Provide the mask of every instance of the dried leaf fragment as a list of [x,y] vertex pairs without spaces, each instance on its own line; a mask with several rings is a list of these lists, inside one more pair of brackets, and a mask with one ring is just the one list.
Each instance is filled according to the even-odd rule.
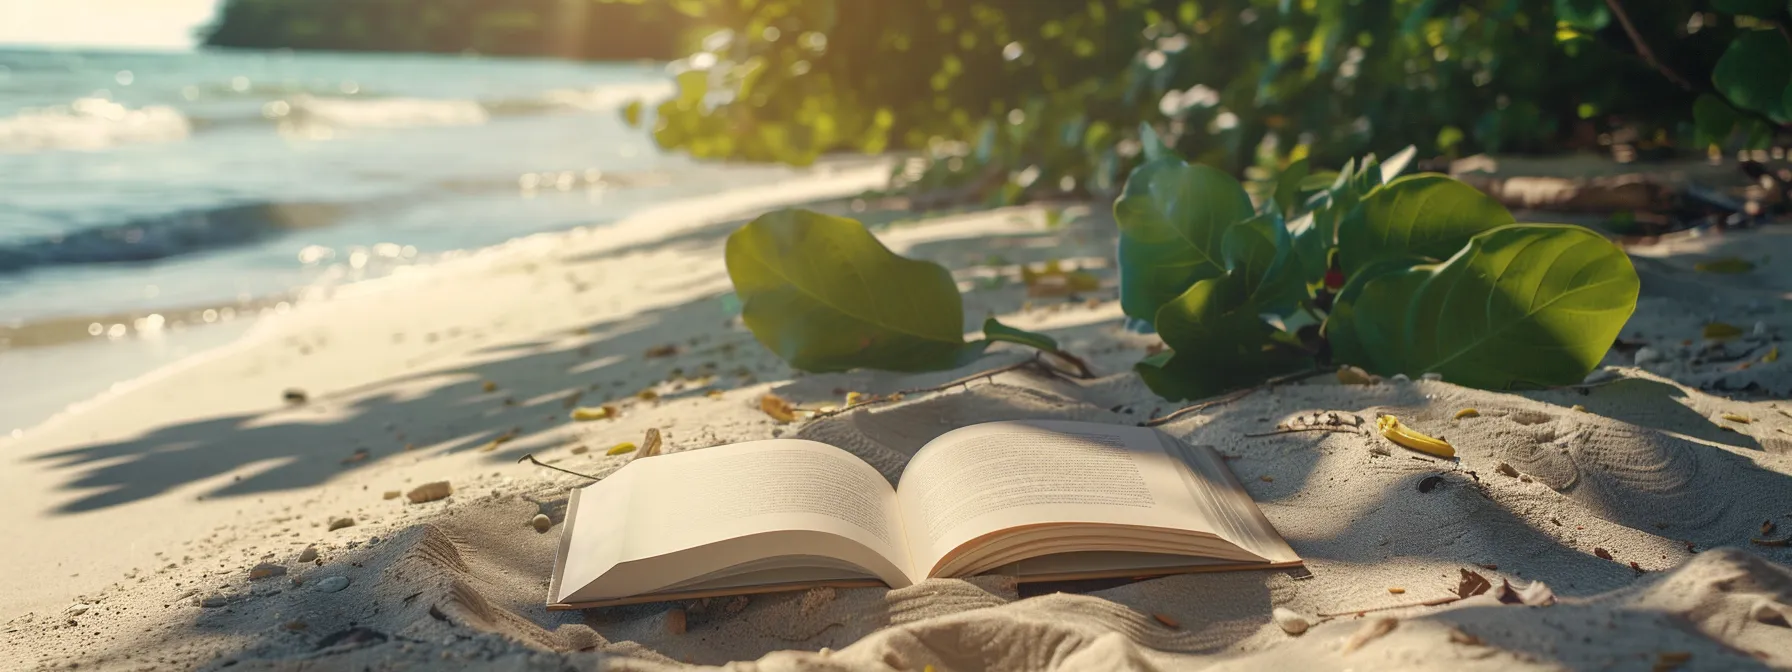
[[1478,410],[1474,408],[1463,408],[1453,415],[1455,419],[1460,419],[1478,417],[1480,414]]
[[1179,622],[1172,617],[1161,613],[1154,613],[1153,616],[1158,622],[1171,629],[1177,630],[1181,629]]
[[1376,617],[1366,622],[1347,640],[1342,649],[1343,653],[1349,653],[1354,651],[1374,640],[1384,636],[1393,631],[1398,625],[1398,620],[1392,617]]
[[649,359],[669,357],[677,355],[680,351],[679,345],[674,344],[663,344],[648,348],[644,353],[644,357]]
[[1732,422],[1743,424],[1747,424],[1752,423],[1752,418],[1738,414],[1730,413],[1726,413],[1719,416],[1723,419]]
[[571,454],[576,455],[583,454],[589,451],[589,447],[582,445],[573,446],[570,450]]
[[658,400],[660,396],[658,392],[652,389],[648,389],[637,392],[636,397],[641,400],[650,402]]
[[1422,433],[1405,426],[1398,418],[1392,415],[1382,415],[1377,421],[1377,428],[1383,437],[1396,444],[1406,448],[1443,458],[1453,458],[1456,450],[1447,442]]
[[1596,557],[1606,560],[1612,560],[1614,559],[1611,553],[1602,547],[1595,547],[1593,550]]
[[1775,345],[1762,357],[1761,361],[1764,363],[1772,363],[1777,361],[1780,356],[1780,351],[1779,346]]
[[606,456],[615,456],[634,452],[637,448],[636,444],[632,442],[622,442],[613,446],[606,451]]
[[1692,656],[1691,652],[1682,651],[1660,652],[1652,668],[1656,672],[1668,672],[1676,669],[1690,661]]
[[662,444],[661,433],[657,428],[649,428],[645,433],[644,439],[634,459],[638,459],[658,455],[661,453]]
[[1387,591],[1391,594],[1403,594],[1407,591],[1402,587],[1395,586],[1387,588]]
[[482,382],[482,390],[487,393],[490,393],[496,391],[498,387],[496,383],[490,380]]
[[767,393],[762,395],[759,401],[760,410],[781,424],[793,422],[797,419],[795,413],[797,408],[790,402],[775,394]]
[[1455,592],[1458,597],[1464,599],[1485,593],[1492,588],[1491,582],[1484,576],[1479,573],[1466,569],[1460,569],[1460,580]]

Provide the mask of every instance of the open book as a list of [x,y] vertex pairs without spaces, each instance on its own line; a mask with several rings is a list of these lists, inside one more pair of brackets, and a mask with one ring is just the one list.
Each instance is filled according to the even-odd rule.
[[567,609],[832,586],[877,585],[904,587],[931,577],[962,577],[999,570],[1025,581],[1154,576],[1173,573],[1286,567],[1301,563],[1216,455],[1152,429],[1066,421],[990,422],[951,431],[929,442],[911,458],[896,489],[875,469],[848,451],[813,441],[778,438],[639,459],[571,495],[547,606]]

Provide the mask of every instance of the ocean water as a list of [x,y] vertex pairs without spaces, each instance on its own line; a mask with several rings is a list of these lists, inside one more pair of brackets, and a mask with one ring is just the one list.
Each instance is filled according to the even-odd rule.
[[781,169],[702,164],[656,150],[645,130],[627,127],[618,110],[631,99],[657,100],[674,90],[663,66],[445,56],[216,51],[148,54],[0,49],[0,325],[222,305],[273,296],[310,283],[348,281],[449,251],[492,245],[520,235],[605,222],[652,202],[787,178]]
[[0,437],[116,383],[225,340],[243,326],[206,326],[264,309],[301,288],[358,281],[460,250],[489,246],[532,233],[605,223],[657,202],[790,179],[794,172],[780,168],[707,164],[657,150],[644,130],[626,126],[619,111],[630,100],[656,101],[674,92],[664,65],[442,56],[219,51],[124,53],[0,48]]

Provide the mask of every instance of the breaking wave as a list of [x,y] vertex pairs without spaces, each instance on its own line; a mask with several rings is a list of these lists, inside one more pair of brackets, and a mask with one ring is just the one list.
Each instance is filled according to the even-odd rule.
[[192,124],[186,116],[172,107],[156,105],[133,109],[105,99],[88,97],[78,99],[65,106],[26,109],[11,117],[0,117],[0,152],[25,152],[61,149],[94,150],[132,143],[166,142],[184,139],[192,133]]

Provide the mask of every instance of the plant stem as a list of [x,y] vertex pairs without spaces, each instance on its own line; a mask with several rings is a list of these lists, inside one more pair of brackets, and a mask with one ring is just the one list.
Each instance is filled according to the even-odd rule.
[[1153,427],[1162,425],[1189,414],[1242,399],[1258,391],[1272,388],[1278,385],[1295,382],[1336,370],[1332,367],[1322,367],[1302,372],[1273,378],[1261,384],[1209,399],[1177,410],[1167,415],[1145,421],[1141,426]]
[[1383,606],[1342,612],[1324,613],[1317,614],[1318,617],[1327,619],[1345,616],[1398,609],[1437,606],[1456,602],[1466,598],[1455,596],[1447,596],[1421,601]]
[[1636,29],[1630,18],[1618,0],[1605,0],[1607,5],[1618,20],[1632,43],[1639,57],[1655,69],[1674,84],[1687,91],[1694,91],[1693,85],[1677,73],[1660,62]]
[[1026,368],[1033,368],[1055,376],[1067,376],[1071,375],[1041,362],[1041,357],[1044,351],[1037,351],[1033,357],[1006,365],[972,374],[935,386],[903,390],[892,394],[873,397],[850,405],[828,411],[816,412],[810,419],[817,419],[829,417],[871,405],[897,401],[909,395],[938,392],[962,385],[968,387],[969,383],[993,377],[998,374]]
[[580,477],[589,479],[595,481],[602,480],[598,477],[592,476],[572,471],[541,462],[535,458],[532,454],[526,454],[517,460],[519,463],[524,462],[528,462],[536,466],[545,468]]

